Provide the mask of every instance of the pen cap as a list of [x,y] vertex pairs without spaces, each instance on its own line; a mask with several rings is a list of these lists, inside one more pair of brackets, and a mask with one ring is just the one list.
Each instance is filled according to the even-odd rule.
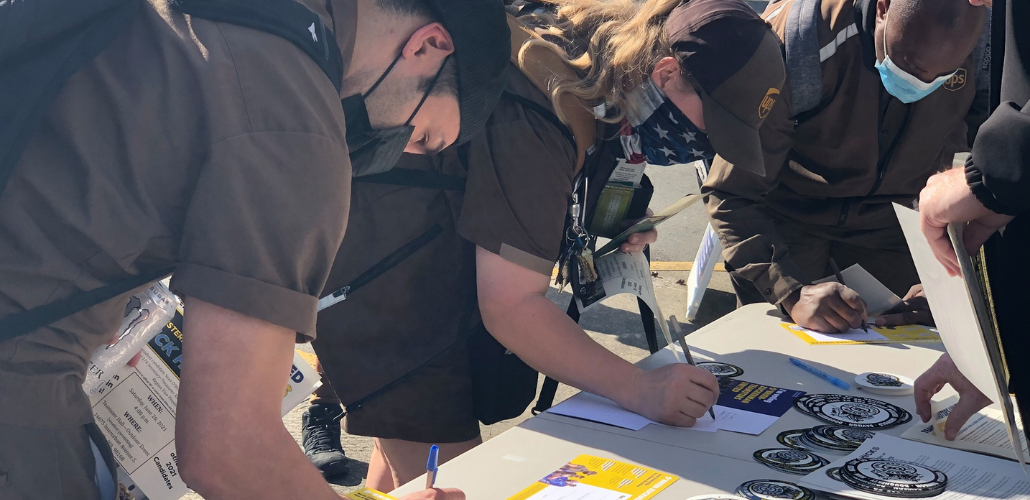
[[426,469],[431,471],[437,469],[438,465],[438,459],[439,447],[436,445],[432,445],[430,449],[426,467]]

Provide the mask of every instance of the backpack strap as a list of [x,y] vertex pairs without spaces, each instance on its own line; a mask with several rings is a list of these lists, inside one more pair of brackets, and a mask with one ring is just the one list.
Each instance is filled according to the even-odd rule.
[[[787,77],[790,89],[791,114],[795,116],[816,108],[820,103],[822,96],[822,65],[821,48],[819,44],[819,24],[821,20],[821,0],[794,0],[787,15],[784,39],[785,62]],[[831,48],[836,51],[836,38]]]
[[[554,52],[545,47],[537,45],[523,47],[526,42],[540,37],[528,28],[515,17],[508,13],[508,23],[511,34],[511,60],[532,83],[546,96],[551,96],[551,85],[555,79],[573,80],[578,78],[574,70],[570,67]],[[589,150],[595,144],[597,133],[597,124],[594,115],[573,96],[566,94],[560,98],[560,106],[567,119],[566,125],[574,138],[577,154],[577,170],[583,166]]]
[[174,268],[169,268],[153,272],[147,273],[81,293],[10,316],[0,319],[0,343],[28,333],[66,317],[74,314],[165,277],[171,274]]
[[94,58],[127,29],[142,2],[138,0],[63,1],[0,2],[0,95],[6,96],[0,102],[0,192],[2,194],[29,141],[34,135],[50,104],[72,75]]
[[395,168],[385,172],[352,178],[353,183],[363,183],[382,184],[423,188],[448,191],[465,191],[466,178],[460,176],[445,174],[439,172],[413,169]]
[[[342,58],[334,34],[315,13],[293,0],[171,0],[170,5],[185,14],[218,22],[224,22],[264,31],[288,40],[310,56],[323,71],[339,92],[342,80]],[[174,267],[133,277],[85,292],[20,313],[0,319],[0,341],[12,339],[111,299],[171,274]],[[83,49],[85,58],[76,58],[77,65],[59,69],[53,81],[59,84],[52,89],[54,95],[68,77],[83,64],[94,57],[120,31],[115,31],[109,38],[99,37],[97,43]],[[16,149],[17,155],[12,161],[8,156],[0,159],[0,189],[6,182],[21,151]],[[139,3],[126,3],[116,20],[121,22],[117,26],[127,25]],[[45,103],[52,99],[52,94]]]
[[171,0],[169,5],[185,14],[217,22],[229,23],[270,33],[291,42],[303,51],[319,66],[339,92],[341,87],[343,71],[342,55],[337,44],[335,34],[322,21],[319,15],[294,0]]
[[[651,355],[659,350],[655,320],[654,314],[642,299],[637,298],[638,305],[647,344]],[[559,382],[549,376],[545,376],[536,404],[531,411],[533,415],[537,415],[550,409],[553,404]],[[570,319],[578,324],[581,316],[575,299],[570,301],[566,312]],[[643,251],[650,262],[650,248],[649,246]]]

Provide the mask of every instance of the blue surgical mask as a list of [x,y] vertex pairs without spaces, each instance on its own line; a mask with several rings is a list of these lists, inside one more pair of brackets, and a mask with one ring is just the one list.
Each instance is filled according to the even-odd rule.
[[884,22],[883,46],[884,52],[884,58],[882,62],[876,62],[875,67],[879,73],[882,82],[886,91],[904,103],[908,104],[919,100],[927,96],[936,90],[956,72],[939,77],[928,83],[923,81],[900,68],[891,60],[887,52],[886,31],[887,21],[889,17],[888,9]]
[[631,94],[626,105],[626,118],[623,122],[620,132],[621,157],[634,164],[645,161],[650,164],[664,166],[689,163],[700,160],[714,158],[715,152],[706,133],[691,122],[674,103],[670,101],[652,81],[648,80],[641,88]]

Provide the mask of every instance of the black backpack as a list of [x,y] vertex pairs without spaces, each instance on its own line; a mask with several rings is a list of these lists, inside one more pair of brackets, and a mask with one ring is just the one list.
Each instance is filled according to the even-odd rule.
[[[29,140],[33,136],[50,104],[72,75],[93,59],[127,29],[143,0],[13,0],[0,4],[0,148],[0,197]],[[293,0],[171,0],[170,5],[181,12],[200,18],[235,24],[271,33],[292,42],[315,61],[339,91],[342,78],[342,58],[333,33],[315,13]],[[171,274],[174,269],[168,268],[136,276],[0,319],[0,341],[9,340],[123,294]]]

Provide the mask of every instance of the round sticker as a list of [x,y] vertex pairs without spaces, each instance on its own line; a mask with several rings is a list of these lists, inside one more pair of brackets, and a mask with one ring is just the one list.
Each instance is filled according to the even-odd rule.
[[894,374],[875,372],[866,372],[856,376],[855,381],[861,389],[874,394],[894,396],[900,396],[912,394],[914,390],[914,381],[910,378]]
[[857,428],[875,428],[879,429],[893,427],[911,421],[911,414],[907,411],[894,405],[879,401],[862,398],[848,397],[844,398],[829,398],[813,402],[809,407],[812,415],[829,423]]
[[780,499],[795,500],[812,500],[815,494],[810,490],[804,487],[785,481],[766,479],[748,481],[737,487],[737,494],[742,496],[750,500],[776,500]]
[[840,474],[843,482],[857,489],[893,496],[916,497],[933,496],[946,490],[947,478],[945,473],[922,464],[892,459],[855,459],[847,462],[841,469]]
[[709,372],[718,377],[737,377],[744,374],[743,369],[735,365],[718,362],[698,362],[695,367],[701,368]]
[[795,429],[793,430],[789,430],[779,433],[776,438],[779,443],[790,448],[804,450],[808,451],[808,448],[803,445],[800,441],[800,439],[808,429]]
[[828,464],[827,460],[808,451],[791,448],[758,449],[753,455],[756,461],[781,472],[801,475],[805,475]]

